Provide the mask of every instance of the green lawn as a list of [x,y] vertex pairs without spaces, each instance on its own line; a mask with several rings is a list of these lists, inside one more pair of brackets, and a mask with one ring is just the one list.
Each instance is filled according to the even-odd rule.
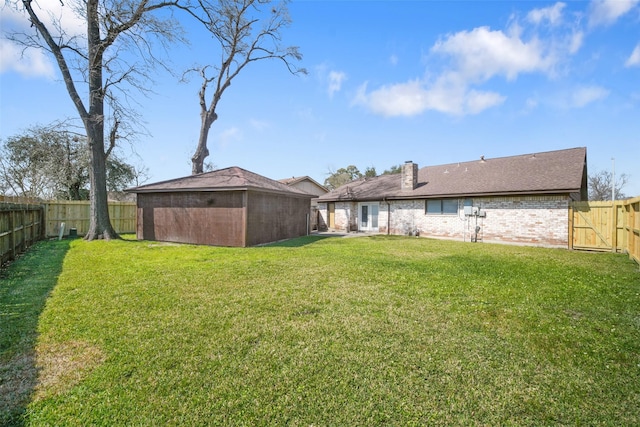
[[[57,282],[43,308],[32,310],[27,317],[38,318],[37,342],[33,326],[24,325],[22,344],[3,345],[0,360],[6,366],[35,342],[39,377],[32,383],[30,403],[3,412],[23,415],[24,425],[202,425],[206,424],[257,425],[640,425],[640,271],[625,255],[582,253],[557,250],[397,237],[378,236],[345,239],[310,237],[259,248],[218,248],[131,241],[97,242],[72,241],[61,267],[46,267]],[[5,287],[36,287],[30,276],[19,275],[22,259],[10,267],[1,282],[2,321],[10,315],[12,300]]]

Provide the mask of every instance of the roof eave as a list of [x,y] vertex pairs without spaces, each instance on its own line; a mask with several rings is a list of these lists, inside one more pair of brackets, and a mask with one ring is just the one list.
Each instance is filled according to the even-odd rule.
[[279,194],[312,199],[314,196],[310,194],[287,191],[274,190],[251,186],[235,186],[233,187],[205,187],[183,188],[171,188],[149,189],[134,188],[125,190],[127,192],[139,194],[142,193],[164,193],[187,192],[214,192],[237,191],[255,191],[274,194]]
[[435,194],[427,195],[379,195],[375,197],[366,197],[360,198],[356,197],[346,198],[319,198],[317,202],[332,202],[351,201],[353,202],[379,200],[409,200],[424,199],[447,198],[478,197],[489,197],[533,195],[562,194],[568,194],[580,192],[580,188],[575,188],[571,189],[536,190],[504,192],[506,191],[466,193]]

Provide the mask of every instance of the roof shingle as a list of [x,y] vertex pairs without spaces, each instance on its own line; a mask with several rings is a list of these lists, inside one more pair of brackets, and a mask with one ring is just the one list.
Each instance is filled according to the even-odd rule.
[[236,166],[195,175],[188,176],[127,189],[128,192],[142,193],[153,192],[197,191],[250,190],[248,189],[312,197],[314,197],[298,189]]
[[418,184],[414,190],[401,190],[401,174],[385,175],[374,178],[357,180],[342,186],[320,197],[318,201],[350,200],[399,199],[487,195],[562,193],[580,193],[584,181],[583,176],[586,171],[586,147],[490,159],[485,159],[444,165],[423,167],[418,171]]

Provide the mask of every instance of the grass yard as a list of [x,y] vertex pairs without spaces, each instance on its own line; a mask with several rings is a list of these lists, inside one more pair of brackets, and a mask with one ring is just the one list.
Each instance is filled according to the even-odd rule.
[[37,380],[30,383],[30,401],[2,407],[4,420],[22,425],[368,425],[640,425],[640,271],[625,255],[582,253],[568,251],[387,236],[341,239],[312,236],[262,248],[218,248],[131,241],[95,242],[74,241],[55,258],[56,241],[39,244],[33,256],[58,265],[44,267],[56,284],[44,284],[46,304],[27,311],[7,343],[5,319],[14,319],[20,293],[41,285],[20,270],[27,256],[10,267],[0,285],[2,388],[13,387],[6,374],[35,345]]

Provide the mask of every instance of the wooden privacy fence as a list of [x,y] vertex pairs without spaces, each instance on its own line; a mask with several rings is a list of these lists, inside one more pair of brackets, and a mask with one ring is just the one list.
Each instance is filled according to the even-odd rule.
[[[90,220],[90,201],[50,201],[44,202],[28,199],[11,198],[4,196],[0,196],[0,264],[10,260],[15,259],[16,255],[24,251],[36,241],[48,237],[59,237],[61,229],[64,236],[68,236],[71,229],[81,236],[87,233]],[[128,202],[109,202],[108,206],[112,225],[118,233],[136,233],[136,203]]]
[[569,211],[569,240],[571,249],[621,252],[625,252],[638,263],[640,263],[640,197],[612,202],[572,202]]
[[[46,236],[58,236],[63,222],[64,224],[64,235],[68,235],[71,228],[75,229],[78,235],[84,235],[88,230],[90,219],[90,201],[51,201],[44,203],[46,223]],[[136,233],[136,203],[132,202],[114,202],[110,201],[108,204],[110,219],[114,228],[117,233]]]
[[0,202],[0,265],[8,261],[15,259],[16,255],[24,251],[36,241],[41,239],[44,235],[43,221],[44,215],[44,209],[42,205],[26,204],[17,204]]

